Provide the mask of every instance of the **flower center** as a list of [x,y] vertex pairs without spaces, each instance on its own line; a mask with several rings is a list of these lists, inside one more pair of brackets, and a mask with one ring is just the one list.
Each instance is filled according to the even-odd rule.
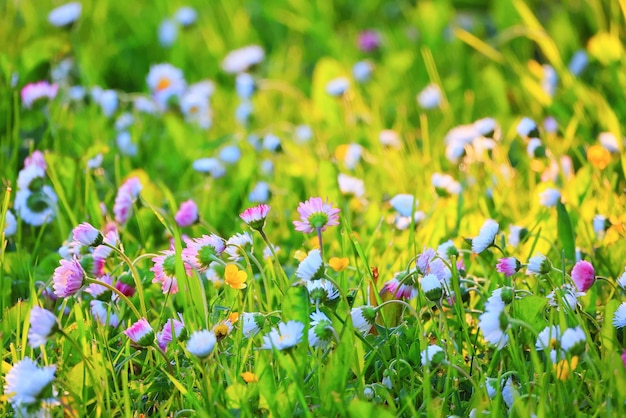
[[30,210],[37,213],[40,213],[46,210],[49,206],[47,201],[46,196],[40,193],[31,193],[27,199],[27,205]]
[[166,77],[162,78],[161,78],[158,83],[156,88],[158,92],[167,88],[172,84],[170,79]]
[[175,277],[176,274],[175,269],[176,260],[174,255],[169,255],[164,259],[163,264],[163,270],[165,274],[169,277]]
[[213,247],[209,245],[204,245],[198,252],[197,259],[199,263],[203,267],[208,267],[213,260],[215,256],[216,253]]
[[309,223],[315,228],[322,228],[328,221],[328,216],[324,213],[320,212],[312,214],[309,218]]

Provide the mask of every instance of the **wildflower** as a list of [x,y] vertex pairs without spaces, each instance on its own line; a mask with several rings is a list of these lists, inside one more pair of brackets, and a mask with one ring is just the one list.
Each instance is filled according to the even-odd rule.
[[313,135],[313,132],[310,126],[302,124],[295,127],[294,135],[296,140],[301,143],[309,141]]
[[[563,286],[552,291],[547,297],[549,305],[555,307],[559,307],[559,304],[563,304],[567,305],[570,309],[575,310],[578,302],[578,297],[584,295],[584,293],[578,292],[574,289],[574,287],[568,284],[564,284]],[[560,299],[560,302],[555,300],[558,295]]]
[[167,320],[162,329],[156,336],[158,345],[162,351],[166,350],[167,345],[175,339],[184,339],[186,336],[186,331],[184,323],[182,320],[182,316],[179,313],[180,320],[173,318]]
[[14,209],[23,222],[32,226],[40,226],[49,223],[54,219],[56,212],[57,196],[50,186],[44,185],[40,190],[33,192],[27,189],[19,189],[15,196]]
[[444,361],[445,354],[444,349],[437,345],[429,345],[426,349],[421,352],[421,363],[423,367],[428,365],[433,368],[440,364]]
[[239,270],[235,264],[228,264],[225,269],[224,276],[225,283],[232,288],[240,290],[246,288],[247,273],[243,270]]
[[148,114],[155,114],[160,112],[159,108],[154,100],[148,97],[142,96],[137,96],[133,101],[133,106],[136,111]]
[[76,21],[80,17],[82,9],[82,5],[77,2],[71,2],[53,9],[48,15],[48,22],[54,26],[59,27],[65,27],[70,25]]
[[520,262],[514,257],[508,257],[504,258],[500,258],[496,266],[496,270],[501,273],[505,274],[506,277],[509,277],[516,273],[522,266]]
[[204,158],[196,160],[191,164],[194,170],[202,173],[206,173],[210,174],[214,178],[219,178],[224,176],[226,172],[224,166],[218,159],[214,158]]
[[240,160],[241,156],[241,151],[239,147],[235,145],[230,145],[232,146],[227,146],[221,149],[219,153],[219,159],[224,162],[228,164],[234,164]]
[[49,338],[55,333],[58,328],[58,322],[56,316],[49,311],[40,307],[36,306],[31,309],[30,316],[30,326],[28,334],[28,339],[29,345],[33,348],[38,347],[45,344]]
[[217,342],[216,336],[213,332],[206,330],[200,330],[192,333],[187,343],[187,350],[193,355],[202,359],[206,358],[213,350]]
[[600,214],[596,214],[593,219],[592,223],[594,231],[594,232],[597,236],[601,238],[606,230],[608,225],[610,225],[610,224],[605,216]]
[[192,225],[198,222],[199,218],[198,212],[198,208],[195,202],[191,198],[181,204],[179,209],[175,216],[175,220],[179,227],[187,227]]
[[584,332],[580,326],[574,328],[568,328],[563,334],[561,338],[561,347],[564,351],[573,355],[578,355],[582,354],[585,350],[586,336]]
[[186,247],[182,251],[182,258],[186,265],[192,267],[201,272],[206,271],[210,265],[225,249],[225,244],[223,239],[214,234],[209,235],[204,235],[200,238],[194,239],[185,239]]
[[251,202],[256,203],[260,202],[261,203],[267,202],[270,196],[269,185],[267,182],[262,181],[255,184],[255,185],[248,195],[248,198]]
[[318,279],[323,277],[324,271],[324,264],[322,259],[321,254],[319,249],[312,249],[309,253],[300,263],[295,273],[298,278],[306,282],[312,280]]
[[489,218],[483,225],[480,230],[479,235],[472,240],[472,251],[475,253],[480,253],[494,244],[495,237],[499,230],[499,224],[495,221]]
[[339,188],[342,194],[347,195],[351,195],[359,198],[364,195],[365,191],[364,181],[360,179],[341,173],[338,176],[338,182]]
[[509,324],[506,314],[504,311],[505,306],[505,302],[502,297],[503,292],[502,288],[494,291],[485,306],[485,311],[479,318],[479,327],[483,334],[486,341],[500,349],[504,347],[508,342],[508,336],[507,332]]
[[154,341],[154,332],[151,326],[145,318],[141,318],[136,322],[124,331],[124,334],[133,342],[138,345],[145,347],[150,346]]
[[138,149],[136,144],[132,142],[132,138],[130,133],[126,131],[122,131],[117,134],[115,141],[118,148],[121,154],[126,156],[130,156],[132,157],[137,155],[137,151]]
[[427,298],[432,302],[436,302],[440,301],[443,295],[443,291],[440,280],[436,275],[432,274],[428,274],[422,278],[421,283],[422,290]]
[[58,90],[58,84],[51,84],[46,81],[38,81],[40,82],[27,84],[21,91],[21,97],[24,107],[28,109],[32,108],[33,104],[37,101],[44,98],[50,100],[54,99],[56,97]]
[[531,258],[528,262],[527,268],[528,272],[532,273],[536,275],[547,274],[551,272],[552,266],[549,260],[545,256],[541,254],[537,254]]
[[90,224],[85,222],[74,228],[73,233],[73,239],[78,242],[85,246],[90,247],[96,247],[103,243],[103,237],[102,233],[95,228]]
[[462,188],[460,183],[455,180],[452,176],[446,174],[434,173],[431,178],[431,182],[438,196],[443,197],[447,197],[460,194]]
[[321,231],[325,231],[327,227],[339,225],[339,215],[340,209],[334,208],[329,202],[324,203],[321,197],[313,197],[305,202],[301,202],[298,207],[298,212],[300,216],[300,221],[293,221],[296,231],[307,233],[312,232],[316,230]]
[[560,347],[560,327],[552,325],[545,328],[539,333],[535,345],[537,350],[552,350]]
[[[6,383],[4,387],[4,392],[7,396],[9,401],[16,410],[17,415],[29,415],[24,409],[29,411],[42,401],[47,401],[43,398],[50,392],[51,386],[55,376],[56,369],[55,365],[40,367],[30,357],[25,357],[12,367],[6,375]],[[20,414],[19,411],[24,411],[24,414]]]
[[559,190],[552,188],[548,188],[539,194],[539,201],[541,205],[548,208],[556,206],[558,202],[560,202],[561,198],[561,194]]
[[181,26],[186,27],[193,25],[197,19],[197,11],[193,8],[188,6],[184,6],[179,8],[174,15],[175,19]]
[[308,334],[309,343],[310,347],[319,348],[326,348],[333,338],[335,334],[331,321],[326,315],[318,311],[314,311],[310,316],[312,322],[311,322]]
[[158,30],[158,36],[159,44],[163,47],[170,47],[175,41],[178,35],[178,28],[174,19],[163,19],[159,25]]
[[372,72],[375,66],[368,60],[362,60],[354,64],[352,68],[352,72],[354,79],[361,83],[367,82],[370,78]]
[[223,70],[227,73],[240,73],[246,71],[251,67],[263,61],[264,57],[264,51],[259,45],[252,45],[231,51],[223,60],[221,65]]
[[417,207],[419,203],[413,195],[407,194],[396,194],[389,202],[396,211],[402,216],[406,217],[410,217],[413,213],[414,207]]
[[116,131],[124,131],[131,127],[134,122],[134,118],[132,114],[128,112],[124,112],[116,118],[115,123],[115,127]]
[[598,140],[601,145],[607,150],[611,153],[617,153],[620,151],[620,147],[619,142],[615,134],[611,132],[603,132],[598,135]]
[[119,188],[116,196],[113,210],[115,215],[115,220],[120,224],[125,224],[132,212],[132,207],[138,195],[143,187],[141,183],[136,176],[125,181]]
[[4,231],[4,236],[7,238],[13,236],[17,231],[17,221],[14,214],[9,210],[8,209],[5,216]]
[[614,314],[613,319],[613,324],[615,328],[620,329],[625,327],[626,325],[626,302],[623,302],[617,309]]
[[238,96],[242,99],[246,100],[251,98],[253,93],[255,89],[255,83],[254,78],[249,74],[244,72],[238,74],[236,78],[236,91]]
[[351,318],[354,329],[363,335],[367,335],[370,331],[374,324],[377,315],[376,311],[373,307],[369,306],[361,306],[363,307],[352,308],[351,313]]
[[358,48],[363,52],[371,52],[379,48],[381,43],[381,37],[378,31],[370,29],[363,31],[359,33],[357,41]]
[[587,53],[583,50],[578,50],[572,57],[568,65],[568,69],[574,76],[578,76],[586,67],[589,61]]
[[515,400],[519,395],[519,394],[514,384],[513,380],[510,376],[505,383],[502,388],[502,394],[503,400],[509,409],[512,407]]
[[226,245],[224,251],[229,257],[230,261],[235,262],[242,258],[241,254],[245,253],[245,246],[251,246],[253,242],[252,236],[247,232],[235,234],[226,241]]
[[538,137],[539,133],[537,128],[537,124],[531,119],[525,116],[517,125],[517,132],[520,136],[525,137]]
[[241,375],[242,379],[247,383],[259,382],[258,381],[258,376],[251,372],[242,372]]
[[248,100],[243,100],[237,107],[235,111],[235,118],[240,124],[245,126],[248,122],[251,115],[254,109],[253,104]]
[[152,65],[146,79],[146,80],[155,100],[162,108],[166,108],[169,100],[172,98],[180,98],[185,91],[186,85],[182,71],[168,63]]
[[310,301],[317,306],[328,302],[332,302],[338,298],[339,292],[337,288],[329,281],[325,279],[319,280],[310,280],[305,283],[306,287],[309,294]]
[[617,36],[607,32],[599,32],[589,39],[587,46],[587,49],[590,55],[596,59],[602,64],[606,66],[610,65],[611,63],[619,61],[623,55],[623,48],[620,40]]
[[329,261],[329,265],[334,271],[339,272],[343,271],[344,270],[348,267],[349,263],[349,259],[346,257],[342,257],[340,258],[336,257],[332,257]]
[[359,162],[363,153],[363,148],[360,144],[353,143],[349,144],[343,144],[337,147],[335,151],[335,156],[338,160],[343,161],[345,165],[348,169],[353,170]]
[[601,145],[596,145],[591,146],[587,151],[587,158],[590,163],[595,167],[601,170],[605,169],[611,161],[611,154],[606,148]]
[[528,234],[528,230],[526,228],[514,225],[509,225],[509,234],[508,238],[509,244],[511,244],[515,249],[519,244],[526,236]]
[[75,294],[82,286],[85,275],[85,272],[80,264],[76,259],[68,260],[63,259],[59,261],[61,265],[56,268],[53,275],[53,283],[54,292],[57,297],[66,297]]
[[329,81],[326,85],[325,89],[328,94],[334,97],[339,97],[343,95],[348,89],[350,85],[349,80],[345,77],[339,77]]
[[585,292],[592,286],[595,281],[595,271],[591,263],[584,261],[578,261],[575,265],[571,272],[571,276],[579,291],[581,292]]
[[108,325],[116,329],[119,324],[119,319],[118,315],[109,308],[106,303],[100,300],[90,300],[91,313],[95,320],[101,325]]
[[104,115],[108,117],[112,116],[117,108],[119,103],[117,92],[109,89],[101,91],[97,99],[94,100],[100,107]]
[[264,318],[261,314],[244,312],[242,315],[242,319],[243,323],[242,329],[243,335],[247,338],[252,338],[257,335],[260,331],[264,322]]
[[270,210],[270,206],[264,204],[260,204],[260,205],[247,209],[239,215],[242,220],[250,227],[255,230],[262,231],[268,214]]
[[278,324],[278,328],[273,328],[267,335],[263,336],[263,349],[270,349],[274,348],[280,350],[288,349],[301,342],[305,325],[298,321],[288,321],[287,323],[281,322]]
[[379,141],[383,146],[398,149],[402,148],[402,142],[399,135],[396,131],[389,129],[384,129],[379,134]]
[[540,139],[536,138],[530,138],[526,149],[527,153],[530,158],[541,158],[546,156],[546,150],[542,143]]
[[578,363],[578,356],[574,356],[569,360],[565,358],[559,361],[553,365],[553,369],[558,379],[564,381],[568,379],[572,371],[577,367]]
[[[162,254],[152,258],[154,264],[150,271],[154,272],[154,277],[151,283],[160,283],[163,294],[176,294],[179,289],[176,277],[176,260],[175,251],[169,250],[165,250],[160,252]],[[185,267],[188,275],[191,275],[191,267],[185,263]]]
[[417,99],[419,105],[424,109],[432,109],[440,106],[442,98],[442,93],[440,87],[434,83],[430,83],[418,94]]

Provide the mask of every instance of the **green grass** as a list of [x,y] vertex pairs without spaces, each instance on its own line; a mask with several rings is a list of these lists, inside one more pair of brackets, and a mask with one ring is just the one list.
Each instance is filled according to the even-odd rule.
[[[622,139],[626,117],[624,45],[626,10],[622,2],[458,1],[307,1],[115,2],[84,2],[81,19],[69,29],[54,28],[45,20],[58,2],[0,2],[0,176],[2,187],[0,230],[4,231],[6,210],[14,208],[18,174],[31,151],[44,151],[47,164],[46,181],[59,198],[54,221],[38,228],[19,220],[16,234],[0,241],[0,353],[3,379],[16,362],[28,356],[41,365],[56,365],[52,416],[466,416],[475,408],[477,416],[617,416],[625,414],[626,369],[620,356],[626,347],[612,316],[626,295],[615,282],[624,271],[626,162],[623,140],[602,169],[586,154],[604,131]],[[61,257],[57,252],[80,222],[88,222],[102,230],[111,220],[118,186],[135,175],[143,185],[132,216],[120,229],[121,249],[138,271],[129,281],[139,289],[130,301],[158,332],[167,321],[182,313],[188,334],[226,321],[230,313],[260,312],[265,320],[259,336],[245,339],[240,319],[205,361],[190,355],[185,341],[174,342],[161,354],[155,344],[140,350],[121,332],[138,319],[125,301],[115,303],[119,328],[100,325],[91,314],[88,293],[53,300],[45,295]],[[317,247],[317,236],[294,231],[298,204],[316,195],[341,208],[340,224],[323,232],[324,273],[340,288],[337,302],[322,307],[336,331],[327,349],[308,347],[309,315],[316,310],[296,276],[296,253]],[[212,127],[206,131],[186,122],[178,108],[150,116],[132,110],[132,97],[149,92],[145,79],[151,65],[166,62],[180,68],[189,84],[209,78],[215,82]],[[249,275],[244,291],[216,285],[195,272],[188,277],[180,254],[183,234],[195,239],[212,231],[225,239],[248,230],[255,241],[237,265]],[[413,272],[416,256],[451,239],[459,253],[450,260],[451,288],[460,300],[431,302],[422,292],[417,274],[409,275],[419,294],[402,304],[380,289],[395,275]],[[121,107],[108,119],[94,101],[68,102],[63,88],[52,102],[25,109],[19,91],[28,83],[50,79],[52,70],[67,56],[75,60],[69,84],[117,90]],[[236,122],[235,76],[223,73],[219,64],[230,50],[252,44],[262,45],[267,56],[252,72],[257,82],[252,120],[246,127]],[[500,124],[495,149],[451,163],[443,139],[452,128],[488,116]],[[563,380],[547,355],[534,347],[539,332],[549,325],[582,329],[587,337],[584,351],[567,357],[578,364]],[[507,307],[509,344],[500,350],[487,342],[477,324],[490,294],[502,286],[513,286],[517,295]],[[593,265],[598,278],[574,308],[549,306],[546,297],[556,287],[568,282],[578,253]],[[254,204],[247,197],[258,180],[270,183],[270,212],[264,232],[278,249],[276,256],[264,257],[265,241],[237,215]],[[168,248],[172,238],[177,253],[175,270],[181,292],[167,296],[153,280],[151,257]],[[56,314],[62,330],[40,348],[28,346],[29,312],[37,304]],[[160,21],[188,3],[198,11],[198,22],[180,32],[172,48],[160,47],[156,34]],[[280,320],[305,323],[304,339],[291,350],[261,350],[263,338]],[[546,254],[555,268],[546,276],[525,275],[525,268],[508,279],[496,271],[497,260],[505,255],[527,262],[536,253]],[[191,163],[236,143],[243,154],[219,179],[193,171]],[[369,82],[352,84],[343,98],[329,97],[324,88],[333,77],[350,76],[353,64],[367,57],[375,67]],[[402,231],[393,226],[397,214],[388,201],[400,192],[415,196],[426,218]],[[523,116],[537,121],[548,156],[531,158],[516,127]],[[134,114],[131,136],[138,149],[137,156],[123,156],[116,147],[114,119],[125,110]],[[475,255],[467,239],[477,236],[484,220],[492,218],[501,226],[494,247]],[[349,318],[352,307],[381,304],[374,330],[363,337]],[[173,219],[179,205],[190,198],[197,202],[202,223],[180,229]],[[440,197],[431,183],[432,173],[449,173],[464,188],[459,196]],[[415,97],[430,82],[440,85],[444,97],[439,108],[424,111]],[[382,48],[371,53],[360,52],[355,43],[359,32],[370,27],[382,33]],[[510,376],[518,394],[509,407],[501,395],[489,398],[486,380],[505,383]],[[363,198],[342,195],[336,178],[340,172],[364,180]],[[248,141],[250,133],[262,137],[271,132],[281,139],[282,151],[256,150]],[[553,97],[543,91],[540,78],[542,65],[551,64],[559,78]],[[345,164],[337,148],[354,143],[363,146],[362,159],[352,168]],[[577,77],[568,70],[569,59],[581,48],[589,53],[589,66]],[[561,190],[564,204],[546,209],[537,195],[549,186]],[[444,349],[444,363],[422,367],[422,353],[432,343]],[[118,253],[109,259],[104,269],[116,279],[130,268]],[[378,138],[382,129],[394,129],[403,142],[400,149],[383,147]],[[618,43],[595,52],[588,42],[596,33],[607,33]],[[524,226],[530,233],[516,248],[508,241],[508,225]],[[307,123],[315,133],[308,143],[297,142],[294,127]],[[609,225],[599,237],[593,230],[594,215],[606,215]],[[349,267],[339,272],[327,265],[332,257],[348,257]],[[547,133],[541,123],[550,115],[559,125],[556,133]],[[100,169],[87,169],[87,161],[101,152],[104,159]],[[0,415],[19,416],[9,402],[1,402]],[[552,162],[559,166],[549,182],[541,176]],[[242,372],[254,372],[258,381],[245,383]],[[561,164],[564,155],[572,160],[570,176]],[[266,159],[273,163],[272,173],[262,171]]]

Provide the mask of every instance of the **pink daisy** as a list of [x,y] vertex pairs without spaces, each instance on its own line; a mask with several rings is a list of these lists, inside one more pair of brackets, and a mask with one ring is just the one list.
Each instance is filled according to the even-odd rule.
[[157,342],[162,351],[165,351],[168,344],[176,338],[177,339],[185,335],[184,332],[185,330],[183,320],[182,322],[182,315],[180,320],[172,318],[167,320],[162,329],[157,335]]
[[375,50],[380,46],[381,40],[380,34],[377,31],[369,29],[371,30],[365,30],[358,34],[358,45],[359,49],[363,52],[371,52]]
[[496,270],[501,273],[505,274],[506,277],[509,277],[516,273],[521,267],[521,263],[514,257],[503,258],[499,259],[496,266]]
[[[152,281],[154,283],[161,283],[162,290],[164,294],[168,293],[173,294],[177,293],[179,289],[176,277],[176,267],[175,269],[176,261],[175,252],[171,250],[166,250],[161,252],[162,255],[157,256],[151,259],[156,264],[150,269],[155,275]],[[187,275],[191,275],[192,271],[190,266],[186,264],[185,267]]]
[[406,299],[406,300],[414,298],[418,294],[418,290],[414,287],[408,284],[400,282],[396,276],[383,285],[382,293],[386,291],[390,292],[395,297],[399,299]]
[[47,163],[46,163],[44,155],[41,151],[37,150],[34,150],[31,155],[25,158],[24,162],[24,166],[25,168],[31,165],[37,166],[38,167],[45,171],[46,171],[47,167]]
[[266,218],[270,210],[270,206],[263,204],[259,204],[258,206],[252,207],[247,209],[239,215],[242,220],[249,226],[253,229],[260,231],[264,228]]
[[595,280],[595,272],[594,268],[591,263],[583,260],[576,263],[571,272],[571,276],[575,284],[580,292],[585,292],[594,284]]
[[132,206],[136,199],[139,193],[142,189],[142,185],[137,177],[134,177],[127,180],[118,190],[117,196],[116,196],[113,210],[115,215],[115,220],[120,224],[125,224],[132,212]]
[[340,209],[332,207],[332,204],[323,202],[322,197],[315,197],[299,204],[298,211],[301,220],[297,221],[293,221],[296,231],[307,233],[310,233],[316,230],[325,231],[327,227],[339,225],[339,217]]
[[187,269],[194,268],[201,272],[206,271],[209,267],[211,262],[215,261],[215,257],[219,257],[225,248],[224,240],[215,234],[204,235],[200,238],[194,239],[186,239],[185,242],[187,246],[182,252],[182,257]]
[[199,219],[198,208],[195,202],[191,198],[181,204],[179,209],[175,216],[175,220],[177,224],[181,227],[187,227],[197,223]]
[[80,264],[76,259],[68,260],[63,259],[59,261],[61,265],[55,269],[53,276],[53,286],[55,295],[59,297],[66,297],[75,294],[82,286],[85,275],[84,271]]
[[100,231],[87,222],[84,222],[74,228],[73,233],[73,239],[77,241],[83,245],[88,247],[92,246],[95,247],[100,245],[103,241],[103,236]]
[[130,327],[125,330],[124,334],[136,344],[143,346],[148,346],[152,344],[154,340],[154,332],[151,326],[145,318],[141,318]]
[[58,88],[58,84],[51,84],[46,81],[40,81],[35,83],[31,83],[25,86],[21,91],[21,96],[23,105],[28,109],[30,109],[36,101],[43,98],[52,99],[57,95]]

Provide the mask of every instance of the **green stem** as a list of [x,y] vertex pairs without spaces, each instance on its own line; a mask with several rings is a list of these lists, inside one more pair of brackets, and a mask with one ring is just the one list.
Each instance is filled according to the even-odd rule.
[[87,283],[95,284],[106,288],[114,293],[121,299],[126,303],[136,316],[138,318],[147,318],[147,315],[141,315],[129,298],[116,288],[104,282],[89,278],[85,278]]
[[[147,318],[147,312],[145,304],[145,300],[143,292],[143,288],[140,276],[139,275],[133,262],[125,255],[123,251],[114,246],[104,243],[104,245],[113,250],[121,257],[124,262],[128,265],[134,280],[137,291],[140,304],[141,311],[143,315],[137,317],[142,317]],[[130,305],[134,308],[132,304]]]

